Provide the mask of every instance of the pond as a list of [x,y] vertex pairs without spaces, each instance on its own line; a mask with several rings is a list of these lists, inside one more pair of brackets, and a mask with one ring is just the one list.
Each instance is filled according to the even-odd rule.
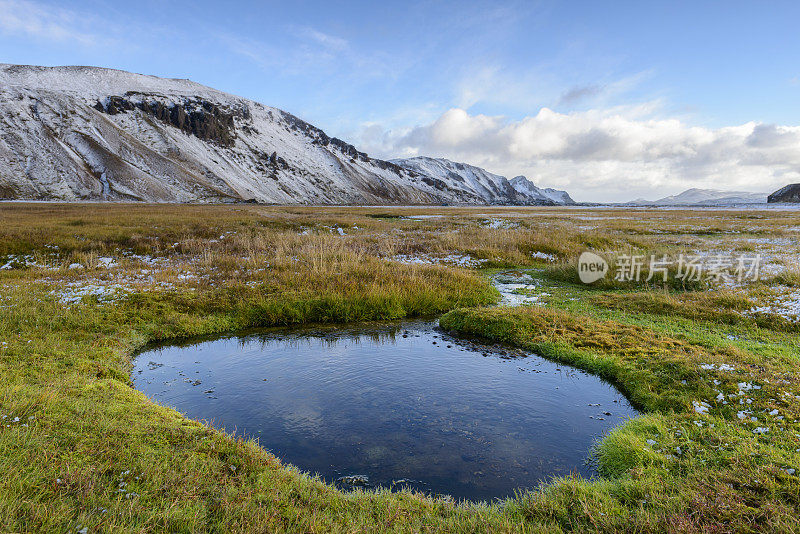
[[595,471],[587,461],[593,443],[607,431],[638,413],[613,386],[590,374],[518,350],[456,338],[441,332],[432,322],[405,322],[354,326],[271,330],[174,346],[151,347],[134,359],[133,384],[155,401],[239,436],[254,439],[282,460],[348,490],[356,486],[412,489],[476,501],[507,497],[557,476],[575,473],[591,477]]

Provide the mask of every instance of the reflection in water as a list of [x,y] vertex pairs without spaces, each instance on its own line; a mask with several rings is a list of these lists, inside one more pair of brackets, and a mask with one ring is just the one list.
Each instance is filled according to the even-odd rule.
[[157,401],[233,433],[256,439],[279,458],[346,488],[357,486],[407,487],[462,499],[483,500],[513,495],[516,490],[530,488],[551,477],[576,472],[589,477],[594,471],[585,461],[595,439],[636,412],[612,386],[587,373],[511,349],[481,345],[448,336],[435,329],[433,323],[415,322],[332,328],[277,330],[186,345],[155,348],[137,356],[133,375],[136,387]]

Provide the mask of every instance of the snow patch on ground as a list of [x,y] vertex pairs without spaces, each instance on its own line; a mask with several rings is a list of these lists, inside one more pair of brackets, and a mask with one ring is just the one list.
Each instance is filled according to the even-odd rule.
[[519,222],[502,219],[493,218],[487,220],[483,222],[482,226],[486,228],[497,229],[516,229],[520,227]]
[[793,291],[788,288],[782,287],[784,292],[776,296],[769,303],[751,308],[748,312],[751,315],[763,313],[777,315],[785,318],[792,322],[796,322],[800,321],[800,291],[796,290]]
[[103,285],[94,283],[86,283],[82,281],[71,282],[58,289],[51,291],[50,294],[55,296],[62,304],[70,305],[79,303],[86,297],[95,297],[101,302],[107,303],[116,301],[133,291],[130,287],[117,283],[111,283],[107,285]]
[[550,293],[541,290],[540,281],[525,273],[506,272],[498,274],[492,277],[492,284],[501,293],[501,300],[500,305],[507,306],[518,306],[530,304],[543,304],[542,298],[550,296]]
[[535,259],[539,259],[544,260],[550,262],[554,262],[558,259],[555,255],[539,251],[531,253],[531,257]]
[[451,254],[443,256],[421,255],[410,255],[400,254],[391,259],[395,261],[406,264],[437,264],[452,265],[464,267],[479,267],[488,260],[483,259],[475,259],[467,254]]

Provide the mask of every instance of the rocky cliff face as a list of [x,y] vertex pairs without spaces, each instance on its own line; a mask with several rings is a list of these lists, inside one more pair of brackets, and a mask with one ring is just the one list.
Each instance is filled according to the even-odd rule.
[[800,183],[796,184],[790,184],[769,195],[767,201],[770,203],[779,203],[783,202],[794,203],[800,203]]
[[516,196],[506,182],[484,183],[491,195],[465,187],[454,187],[432,175],[375,158],[284,111],[215,90],[187,80],[166,79],[95,67],[41,67],[0,64],[0,199],[63,200],[132,200],[158,202],[216,202],[249,201],[286,204],[427,204],[482,203]]

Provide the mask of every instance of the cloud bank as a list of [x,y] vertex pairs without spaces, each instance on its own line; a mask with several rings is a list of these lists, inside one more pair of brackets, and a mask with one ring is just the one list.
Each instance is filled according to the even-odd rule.
[[561,113],[543,107],[536,115],[514,121],[503,117],[474,114],[459,108],[450,109],[430,123],[399,132],[386,131],[373,124],[362,131],[362,147],[384,157],[436,156],[474,164],[508,176],[523,174],[539,185],[564,188],[583,201],[624,201],[639,197],[656,198],[692,187],[770,192],[790,182],[800,182],[800,127],[753,123],[714,129],[689,125],[676,118],[652,118],[658,107],[657,103],[608,109]]

